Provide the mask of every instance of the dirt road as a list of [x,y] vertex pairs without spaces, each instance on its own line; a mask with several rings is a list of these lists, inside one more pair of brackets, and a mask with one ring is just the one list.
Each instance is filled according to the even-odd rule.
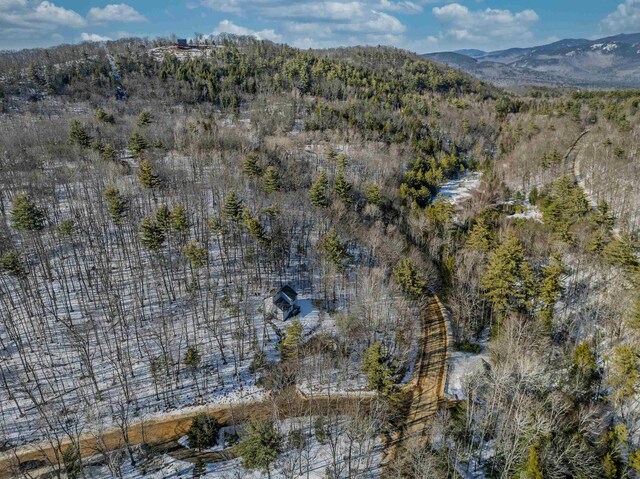
[[400,449],[405,442],[411,440],[423,445],[426,441],[425,434],[431,418],[438,410],[445,398],[445,391],[448,362],[449,335],[448,331],[446,310],[437,296],[434,295],[427,299],[421,315],[422,327],[421,348],[412,380],[404,387],[411,399],[404,425],[388,445],[385,463],[390,464],[396,457]]
[[[218,453],[209,456],[181,448],[176,441],[185,435],[193,419],[197,414],[205,412],[215,417],[220,423],[225,425],[241,423],[253,419],[275,415],[282,418],[294,415],[319,414],[331,410],[350,408],[367,408],[374,397],[370,395],[303,397],[293,392],[289,394],[280,394],[278,398],[215,406],[202,406],[167,414],[160,417],[135,421],[130,424],[128,430],[128,441],[131,446],[146,444],[162,451],[170,451],[172,455],[186,461],[195,462],[200,455],[204,459],[223,458],[224,454]],[[55,452],[67,449],[71,443],[67,438],[59,446],[46,442],[25,446],[0,454],[0,479],[19,477],[29,471],[28,477],[36,477],[52,471],[51,466],[60,463]],[[122,431],[118,427],[84,434],[80,438],[80,450],[82,458],[88,458],[104,452],[125,448],[126,444]]]

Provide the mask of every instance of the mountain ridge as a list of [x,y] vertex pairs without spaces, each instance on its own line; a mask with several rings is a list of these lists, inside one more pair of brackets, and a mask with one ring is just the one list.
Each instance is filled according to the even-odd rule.
[[503,87],[510,87],[526,85],[543,86],[563,86],[600,89],[615,88],[640,88],[640,33],[612,35],[593,40],[585,39],[563,39],[548,44],[524,48],[513,48],[488,52],[472,49],[449,52],[436,52],[423,55],[424,57],[465,71],[481,79]]

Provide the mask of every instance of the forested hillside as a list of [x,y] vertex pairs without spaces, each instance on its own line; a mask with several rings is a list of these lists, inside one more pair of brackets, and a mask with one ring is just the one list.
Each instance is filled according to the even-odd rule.
[[176,48],[165,40],[124,40],[0,54],[0,440],[2,477],[51,473],[58,477],[457,477],[490,478],[639,477],[640,267],[637,255],[637,149],[639,92],[566,93],[543,90],[519,97],[405,51],[379,47],[305,51],[246,38],[225,37],[196,48]]

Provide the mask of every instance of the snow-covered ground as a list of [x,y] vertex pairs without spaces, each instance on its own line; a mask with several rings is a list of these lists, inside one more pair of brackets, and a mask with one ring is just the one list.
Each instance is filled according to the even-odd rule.
[[490,362],[490,358],[488,350],[489,332],[487,329],[478,342],[473,343],[480,347],[480,353],[474,353],[459,351],[452,351],[449,355],[448,371],[446,388],[445,393],[452,398],[459,400],[466,399],[465,387],[465,381],[470,377],[482,373]]
[[463,174],[456,178],[448,181],[440,186],[436,199],[441,199],[453,204],[455,204],[471,197],[472,191],[478,188],[480,184],[482,173],[475,171],[465,171]]
[[[274,463],[270,472],[272,479],[321,479],[326,478],[329,470],[337,474],[329,477],[344,478],[372,479],[380,477],[380,465],[382,444],[378,435],[371,430],[365,430],[356,435],[345,433],[356,425],[343,418],[334,417],[329,420],[338,433],[327,437],[321,444],[315,433],[315,417],[302,417],[288,419],[278,422],[277,426],[283,438],[284,450]],[[127,462],[122,466],[122,479],[142,479],[187,478],[193,477],[193,464],[177,460],[166,454],[141,463],[136,467],[132,467]],[[248,470],[243,467],[241,458],[223,462],[206,464],[206,473],[200,477],[207,479],[261,479],[267,477],[267,473],[259,470]],[[103,466],[89,466],[85,471],[86,476],[98,479],[105,479],[114,477],[108,468]],[[292,431],[298,431],[303,440],[300,448],[295,448],[288,443]]]

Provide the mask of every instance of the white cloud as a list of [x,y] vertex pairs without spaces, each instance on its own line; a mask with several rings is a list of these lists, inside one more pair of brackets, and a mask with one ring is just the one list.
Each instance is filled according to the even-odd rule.
[[262,13],[268,17],[280,19],[285,18],[299,18],[321,20],[348,21],[355,17],[362,17],[366,11],[366,4],[358,1],[345,2],[333,1],[318,1],[320,2],[302,3],[298,3],[291,5],[276,5],[266,6],[261,9]]
[[90,33],[82,32],[81,37],[80,36],[81,41],[96,42],[102,42],[111,40],[111,38],[106,36],[102,36],[94,33]]
[[441,7],[434,7],[433,12],[435,16],[445,28],[444,35],[458,41],[484,43],[494,40],[515,40],[530,39],[533,35],[530,29],[540,18],[534,10],[528,9],[516,13],[506,10],[488,8],[484,10],[472,11],[467,7],[457,3],[452,3]]
[[69,10],[58,6],[48,1],[43,1],[38,5],[37,5],[33,12],[29,12],[25,17],[26,19],[38,22],[56,24],[56,25],[79,28],[85,25],[86,21],[83,17],[73,10]]
[[417,13],[422,12],[423,9],[421,5],[410,1],[400,1],[396,2],[388,0],[380,0],[376,7],[381,10],[385,10],[390,11],[404,13]]
[[632,33],[640,31],[640,0],[625,0],[624,3],[619,4],[616,9],[604,18],[600,23],[600,29],[608,33]]
[[143,22],[148,20],[143,15],[127,4],[121,3],[123,4],[110,4],[102,8],[95,7],[90,9],[87,15],[88,20],[95,23],[116,22],[126,23]]
[[246,36],[252,36],[260,40],[269,40],[275,42],[281,42],[283,38],[272,29],[266,29],[257,31],[238,25],[227,19],[221,21],[213,32],[214,36],[223,33]]
[[58,43],[61,39],[57,31],[60,28],[81,28],[87,24],[86,19],[76,12],[59,6],[47,0],[42,1],[26,0],[0,0],[0,48],[22,48],[47,44]]

